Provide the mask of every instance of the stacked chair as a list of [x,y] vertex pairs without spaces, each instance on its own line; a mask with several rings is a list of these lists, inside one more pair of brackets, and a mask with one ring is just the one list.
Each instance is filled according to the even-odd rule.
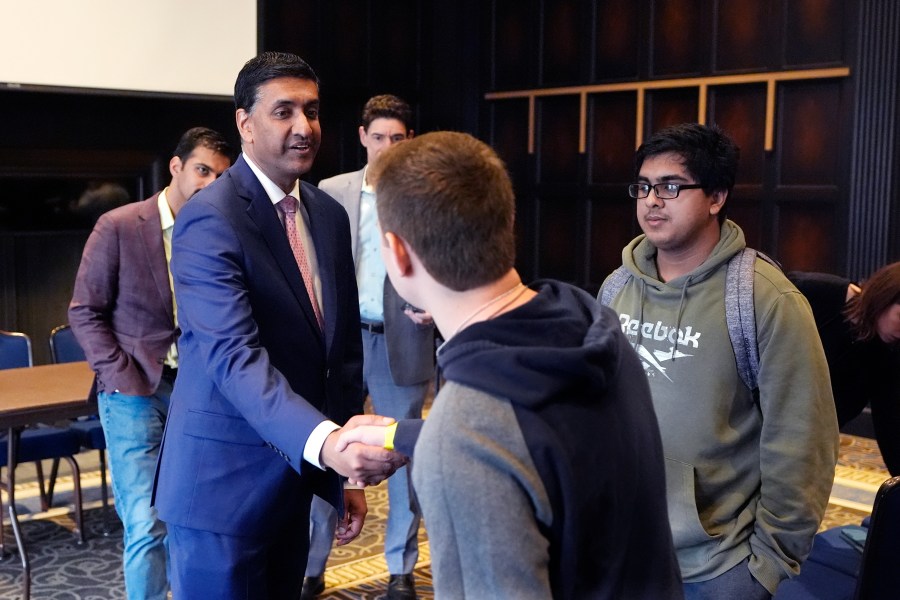
[[[109,524],[109,498],[106,473],[106,445],[104,433],[98,417],[91,417],[81,420],[72,421],[71,428],[77,435],[82,449],[98,451],[101,482],[101,494],[103,510],[103,531],[105,536],[110,533]],[[59,325],[51,331],[49,338],[51,357],[54,363],[85,361],[85,355],[69,325]],[[50,487],[51,491],[59,459],[55,459],[51,478]]]
[[[84,535],[80,470],[74,457],[81,449],[79,437],[75,432],[67,428],[39,426],[25,429],[21,432],[17,452],[17,463],[35,462],[42,510],[47,510],[52,502],[52,484],[45,491],[43,472],[41,461],[54,459],[53,478],[60,458],[64,459],[70,466],[74,479],[76,532],[79,543],[84,543]],[[23,333],[0,331],[0,368],[4,369],[33,367],[31,340]],[[0,473],[3,467],[7,467],[7,476],[5,480],[0,480],[0,489],[5,490],[8,497],[15,482],[15,473],[9,469],[8,442],[8,432],[4,431],[0,435]],[[0,525],[0,556],[6,553],[3,530]],[[4,514],[2,495],[0,493],[0,515]]]

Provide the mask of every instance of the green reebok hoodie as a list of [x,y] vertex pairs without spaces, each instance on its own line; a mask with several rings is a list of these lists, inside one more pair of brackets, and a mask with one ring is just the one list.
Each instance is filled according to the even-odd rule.
[[780,580],[799,573],[800,564],[807,556],[829,498],[839,443],[837,424],[827,364],[808,302],[778,269],[761,259],[755,261],[754,298],[760,363],[758,399],[740,380],[726,323],[724,298],[727,261],[746,246],[742,230],[731,221],[724,221],[717,246],[704,263],[690,273],[665,283],[659,280],[655,260],[656,248],[641,234],[623,250],[623,263],[633,276],[610,304],[620,317],[621,327],[642,361],[650,385],[666,458],[666,482],[669,518],[684,582],[706,581],[720,575],[749,556],[752,575],[773,594]]

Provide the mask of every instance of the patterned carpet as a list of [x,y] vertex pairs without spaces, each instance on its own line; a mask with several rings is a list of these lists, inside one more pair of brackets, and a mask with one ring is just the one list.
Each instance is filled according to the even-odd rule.
[[[83,478],[88,507],[85,517],[87,541],[82,547],[78,545],[72,532],[74,524],[67,504],[70,500],[71,480],[61,479],[58,506],[47,513],[35,512],[36,485],[27,482],[16,488],[32,565],[32,597],[36,600],[109,600],[125,598],[121,569],[121,527],[113,516],[114,526],[110,536],[102,535],[102,516],[98,501],[99,475],[85,464]],[[354,543],[333,550],[326,572],[326,592],[320,597],[327,600],[383,600],[386,589],[387,571],[382,552],[382,545],[387,509],[386,484],[367,489],[369,514],[364,532]],[[888,476],[874,440],[842,434],[840,455],[832,497],[821,529],[848,524],[857,524],[869,513],[878,487]],[[0,600],[19,600],[21,596],[21,567],[15,554],[0,562]],[[419,538],[420,556],[415,570],[416,586],[420,600],[433,600],[430,557],[425,530],[421,529]],[[8,521],[4,520],[7,545],[15,546]]]
[[890,476],[882,460],[875,440],[867,438],[841,434],[840,438],[841,444],[832,492],[820,531],[842,525],[859,525],[862,519],[870,514],[875,495],[880,485]]
[[[31,563],[32,577],[32,599],[40,600],[117,600],[126,598],[121,568],[122,530],[114,511],[110,510],[110,534],[104,537],[102,509],[94,496],[99,497],[99,477],[96,472],[82,472],[87,508],[85,512],[86,543],[79,545],[73,532],[75,525],[71,507],[71,477],[60,478],[54,508],[44,514],[37,511],[37,486],[33,481],[17,486],[17,503]],[[369,510],[363,534],[350,545],[334,549],[329,559],[326,575],[326,590],[321,599],[381,600],[386,593],[387,569],[382,552],[387,513],[387,485],[383,484],[366,490]],[[22,600],[22,570],[8,518],[3,520],[5,541],[13,552],[0,561],[0,600]],[[430,556],[424,529],[420,529],[420,556],[414,572],[418,594],[421,600],[431,600],[434,596],[431,585]]]
[[[366,488],[369,511],[363,532],[357,540],[346,546],[332,548],[325,574],[326,590],[319,598],[333,600],[355,600],[359,599],[374,600],[383,598],[386,590],[388,572],[383,553],[383,543],[387,514],[387,487],[385,483],[373,488]],[[434,596],[431,584],[430,555],[424,528],[419,529],[419,557],[414,573],[417,592],[420,600],[431,600]]]
[[[108,537],[104,537],[102,531],[102,509],[92,509],[85,513],[85,528],[87,540],[84,545],[77,544],[73,533],[74,523],[69,514],[35,519],[23,523],[32,572],[31,597],[36,600],[109,600],[126,598],[121,567],[122,543],[120,526],[115,528]],[[4,600],[18,600],[22,598],[22,572],[18,553],[6,557],[0,565],[0,597]],[[6,533],[10,534],[7,542],[12,543],[11,531],[7,526]]]

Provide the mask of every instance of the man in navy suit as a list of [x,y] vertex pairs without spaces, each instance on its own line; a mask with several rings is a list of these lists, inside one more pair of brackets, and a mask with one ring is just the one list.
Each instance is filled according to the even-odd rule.
[[117,510],[124,528],[123,568],[128,600],[165,600],[168,588],[166,530],[151,506],[151,491],[178,359],[175,343],[178,333],[168,266],[174,217],[195,193],[215,180],[230,166],[230,147],[220,133],[200,126],[184,132],[169,162],[171,182],[165,189],[145,200],[111,210],[100,217],[85,246],[68,312],[69,322],[97,379],[99,414],[106,441]]
[[[295,598],[299,594],[307,551],[310,502],[314,493],[331,502],[344,517],[338,536],[348,540],[359,534],[366,512],[364,490],[343,490],[338,474],[371,484],[380,482],[404,463],[392,450],[359,444],[337,453],[338,424],[362,411],[362,356],[356,286],[347,213],[330,197],[298,178],[310,169],[320,143],[318,79],[307,63],[292,54],[265,52],[244,64],[235,84],[236,121],[242,141],[242,154],[233,166],[182,211],[174,232],[172,269],[182,335],[179,342],[181,366],[173,395],[160,461],[155,502],[169,529],[173,597],[183,600],[195,598]],[[368,422],[389,424],[390,418],[355,416],[346,427]]]

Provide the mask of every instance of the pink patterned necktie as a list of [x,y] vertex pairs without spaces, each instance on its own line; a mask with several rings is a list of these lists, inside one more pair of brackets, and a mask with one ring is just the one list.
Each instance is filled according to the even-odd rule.
[[298,207],[298,200],[290,195],[288,195],[276,204],[283,214],[286,233],[295,259],[300,269],[304,283],[320,329],[324,329],[324,320],[318,303],[313,285],[313,277],[303,242],[298,231],[296,221],[296,214]]

